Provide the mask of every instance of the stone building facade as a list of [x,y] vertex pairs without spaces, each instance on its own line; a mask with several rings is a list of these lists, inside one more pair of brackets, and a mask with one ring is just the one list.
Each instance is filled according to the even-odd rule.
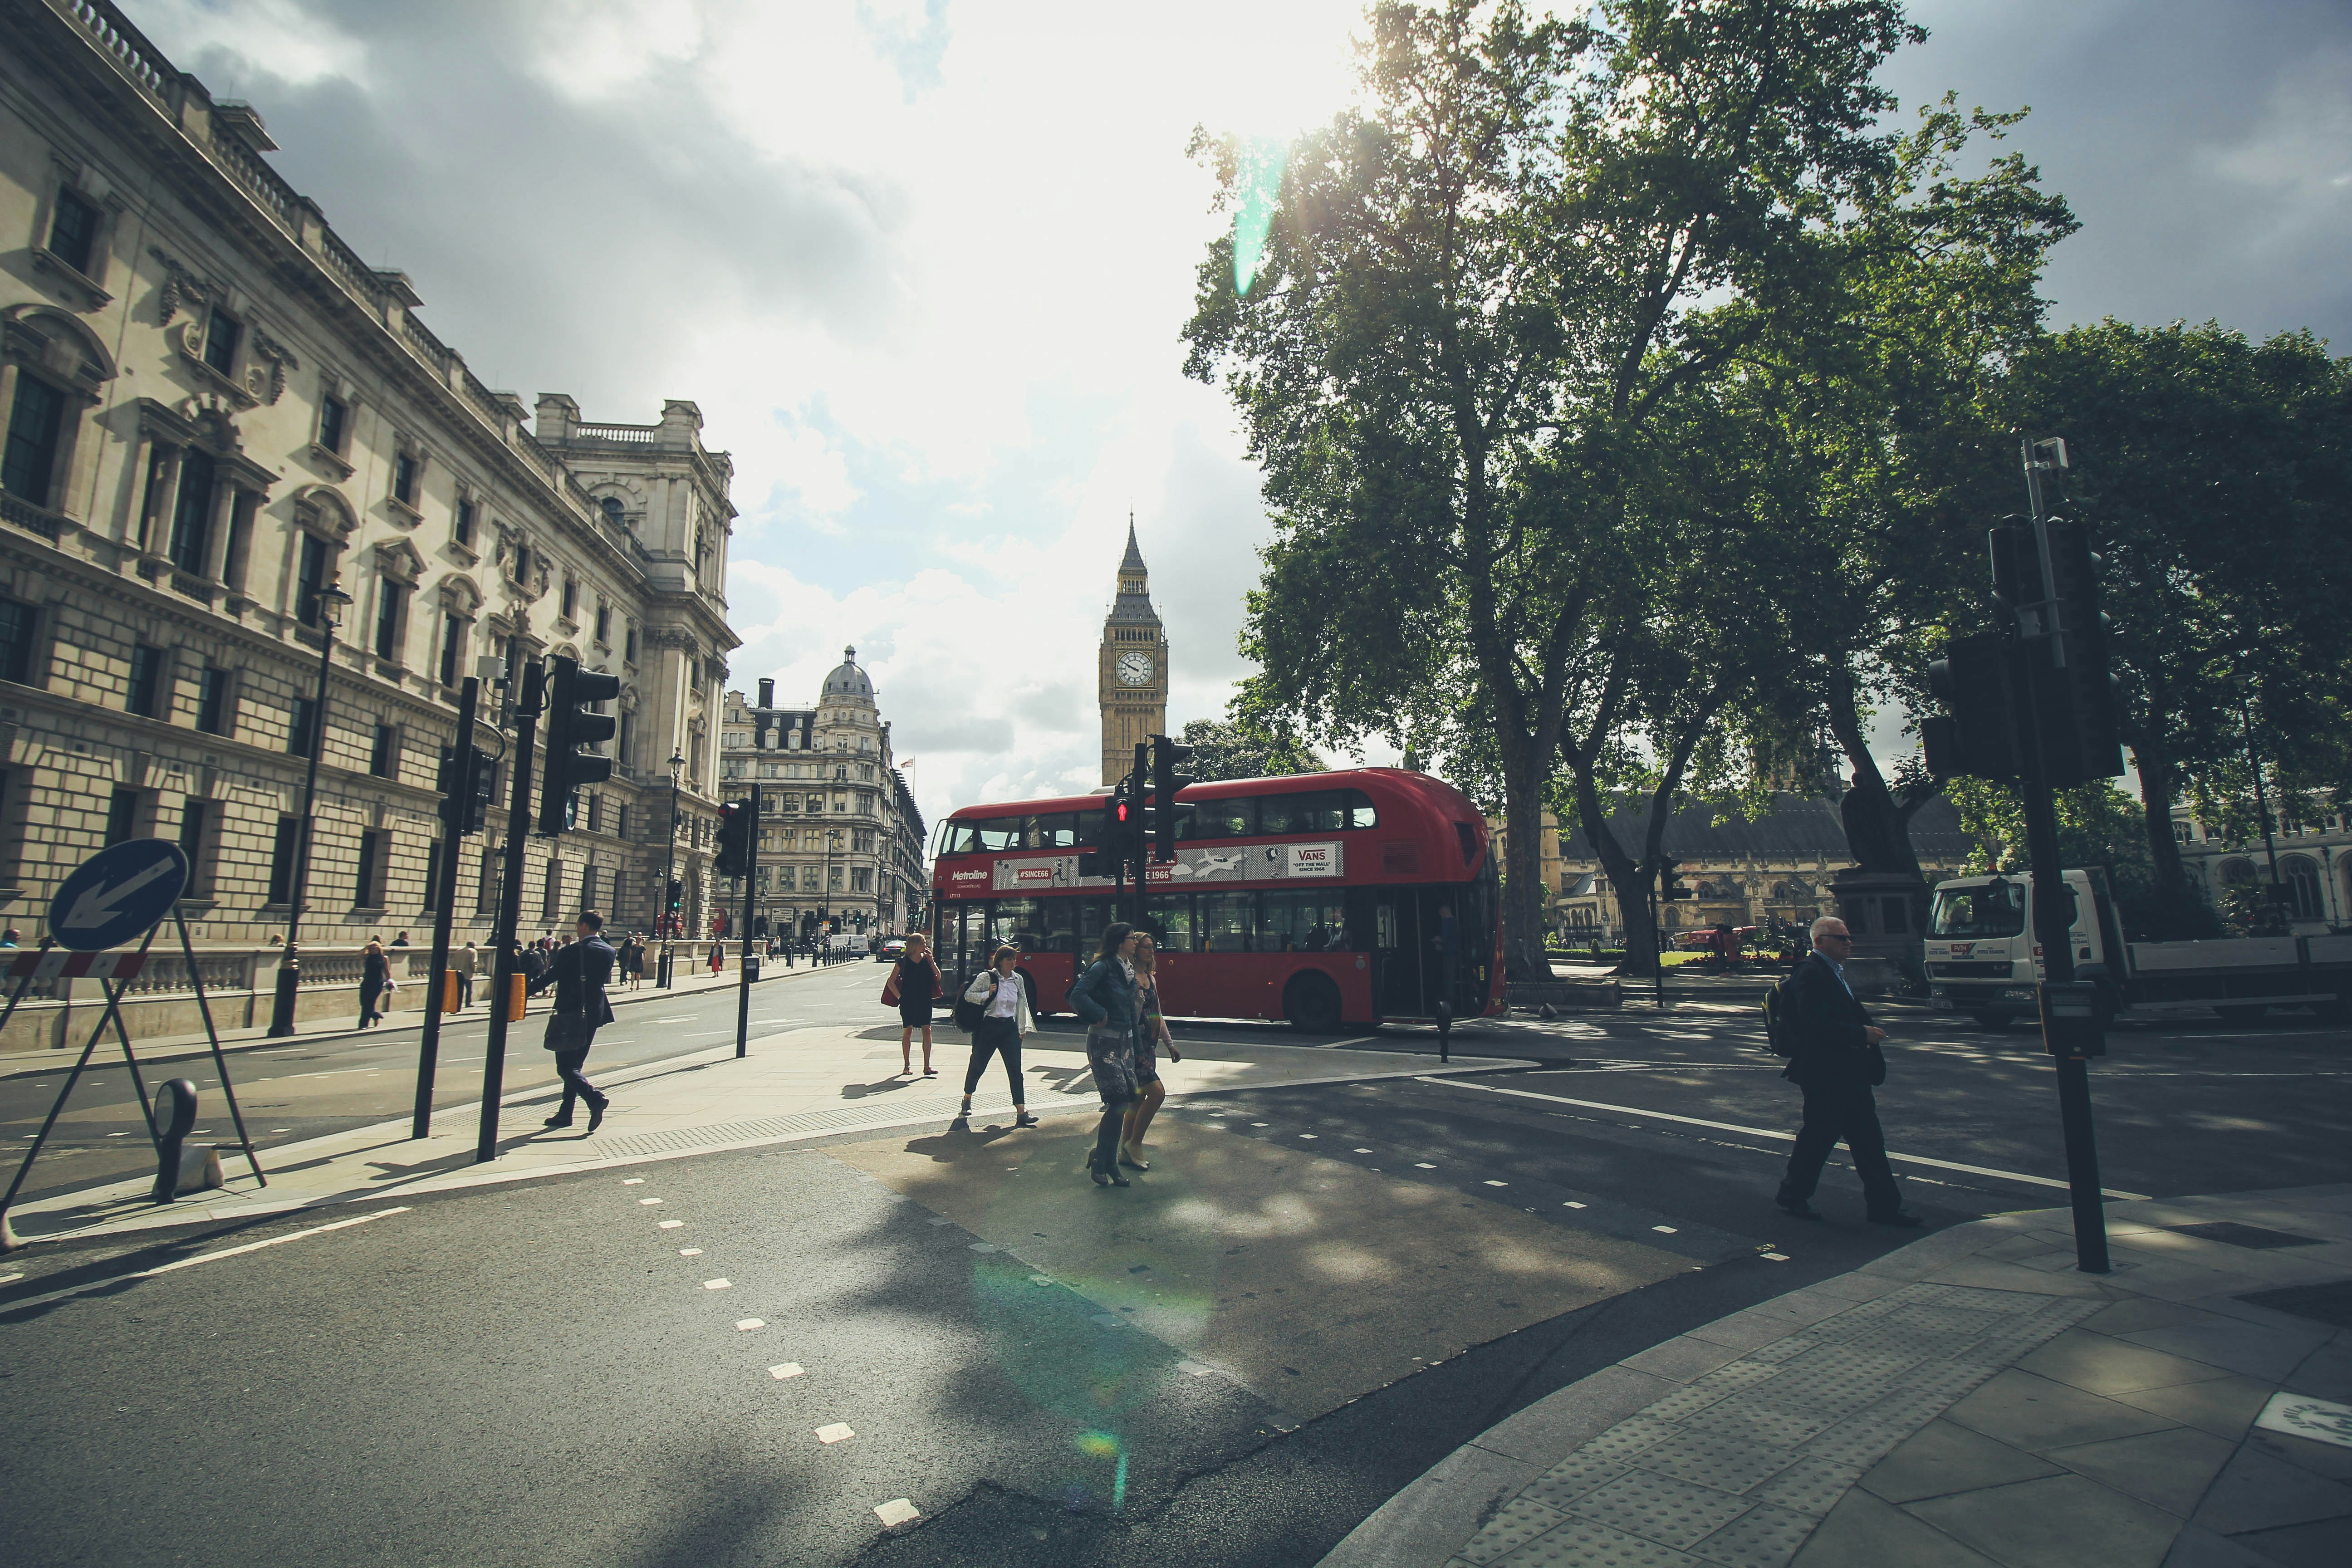
[[[818,704],[811,708],[778,708],[772,679],[761,679],[755,703],[735,690],[726,694],[721,733],[720,792],[727,800],[746,800],[751,782],[761,786],[761,859],[754,877],[754,931],[806,938],[826,919],[843,931],[895,934],[916,929],[928,889],[923,821],[894,756],[890,724],[880,718],[872,682],[851,647],[823,683]],[[739,920],[743,890],[740,880],[728,883],[727,907]]]
[[2234,885],[2270,886],[2275,857],[2277,883],[2284,892],[2287,931],[2296,935],[2315,935],[2352,927],[2352,816],[2321,811],[2307,821],[2275,809],[2272,841],[2233,839],[2217,826],[2199,821],[2189,805],[2174,808],[2173,828],[2186,871],[2218,910],[2225,908],[2228,889]]
[[[325,733],[303,919],[304,944],[331,951],[402,930],[426,940],[428,873],[441,853],[436,781],[460,683],[489,660],[568,654],[623,679],[614,779],[581,803],[580,832],[532,843],[521,908],[526,933],[558,926],[585,902],[608,907],[620,925],[651,927],[669,867],[672,802],[690,928],[704,921],[729,630],[723,590],[731,520],[730,459],[701,446],[696,405],[672,400],[649,425],[588,424],[570,397],[492,392],[416,316],[421,299],[404,274],[370,268],[269,165],[262,117],[175,69],[105,0],[0,0],[0,409],[8,421],[0,486],[0,896],[29,944],[58,880],[102,843],[142,835],[177,839],[191,854],[198,934],[215,945],[257,944],[285,925],[311,727]],[[509,784],[503,772],[488,837],[461,840],[457,911],[460,938],[488,934]],[[323,647],[331,639],[325,712],[315,710]],[[351,597],[330,639],[331,587]]]

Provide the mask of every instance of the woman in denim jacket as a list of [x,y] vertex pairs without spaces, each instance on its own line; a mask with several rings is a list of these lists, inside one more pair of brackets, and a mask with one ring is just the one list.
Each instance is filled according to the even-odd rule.
[[1105,1109],[1087,1168],[1096,1185],[1131,1185],[1118,1171],[1118,1143],[1127,1112],[1138,1100],[1136,1064],[1137,987],[1129,961],[1135,940],[1135,927],[1117,922],[1105,931],[1096,961],[1073,986],[1067,996],[1071,1010],[1087,1026],[1087,1054]]

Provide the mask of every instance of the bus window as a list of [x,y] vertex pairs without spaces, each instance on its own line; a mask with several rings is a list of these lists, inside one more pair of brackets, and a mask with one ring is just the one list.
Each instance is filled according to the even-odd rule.
[[1078,952],[1090,961],[1099,948],[1102,935],[1111,922],[1111,907],[1108,900],[1098,898],[1061,900],[1076,908],[1077,919]]
[[1202,894],[1198,934],[1202,939],[1201,950],[1216,953],[1255,951],[1255,896],[1248,892]]
[[1251,797],[1199,803],[1197,811],[1189,820],[1187,837],[1197,839],[1220,839],[1252,836],[1258,832],[1257,799]]
[[988,905],[987,948],[977,960],[983,964],[998,945],[1013,945],[1025,954],[1048,951],[1047,912],[1041,907],[1043,900],[1033,899],[998,900]]
[[979,823],[967,820],[954,820],[948,824],[950,831],[943,849],[943,853],[957,854],[976,852],[980,847]]
[[1270,891],[1263,895],[1262,946],[1272,951],[1295,952],[1347,951],[1348,945],[1343,900],[1336,889],[1311,892]]
[[1325,820],[1337,814],[1337,802],[1328,791],[1295,794],[1274,795],[1259,797],[1260,833],[1270,835],[1305,835],[1336,828],[1337,823]]
[[1156,945],[1164,952],[1191,952],[1203,950],[1196,946],[1196,921],[1195,900],[1192,895],[1181,893],[1154,894],[1147,907],[1147,922],[1152,930]]
[[1378,826],[1377,811],[1369,796],[1360,790],[1349,789],[1340,792],[1346,807],[1347,818],[1345,826],[1351,829],[1370,828]]
[[977,830],[977,848],[990,853],[1021,849],[1024,846],[1024,819],[1020,817],[1004,817],[980,820],[973,825]]
[[1072,848],[1076,846],[1076,822],[1074,814],[1048,814],[1024,818],[1024,836],[1027,847],[1034,849]]

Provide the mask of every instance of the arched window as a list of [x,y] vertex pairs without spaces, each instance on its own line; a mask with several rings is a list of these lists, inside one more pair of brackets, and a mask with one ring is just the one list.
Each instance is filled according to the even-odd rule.
[[2289,855],[2280,860],[2281,878],[2291,902],[2292,918],[2309,921],[2324,919],[2323,895],[2317,864],[2311,858],[2302,855]]
[[2252,860],[2242,858],[2231,858],[2221,861],[2217,870],[2218,879],[2224,886],[2253,883],[2256,879],[2255,868]]
[[608,496],[601,499],[599,505],[605,518],[615,526],[625,526],[623,504],[618,498]]

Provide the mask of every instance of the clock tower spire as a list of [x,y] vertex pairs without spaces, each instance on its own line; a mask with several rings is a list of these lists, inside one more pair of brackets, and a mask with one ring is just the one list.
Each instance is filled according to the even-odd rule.
[[1099,655],[1098,694],[1102,734],[1103,784],[1115,784],[1132,769],[1134,745],[1154,733],[1165,733],[1168,682],[1168,646],[1162,623],[1151,605],[1148,587],[1148,572],[1139,547],[1131,512],[1126,551],[1118,571],[1116,597],[1104,626]]

